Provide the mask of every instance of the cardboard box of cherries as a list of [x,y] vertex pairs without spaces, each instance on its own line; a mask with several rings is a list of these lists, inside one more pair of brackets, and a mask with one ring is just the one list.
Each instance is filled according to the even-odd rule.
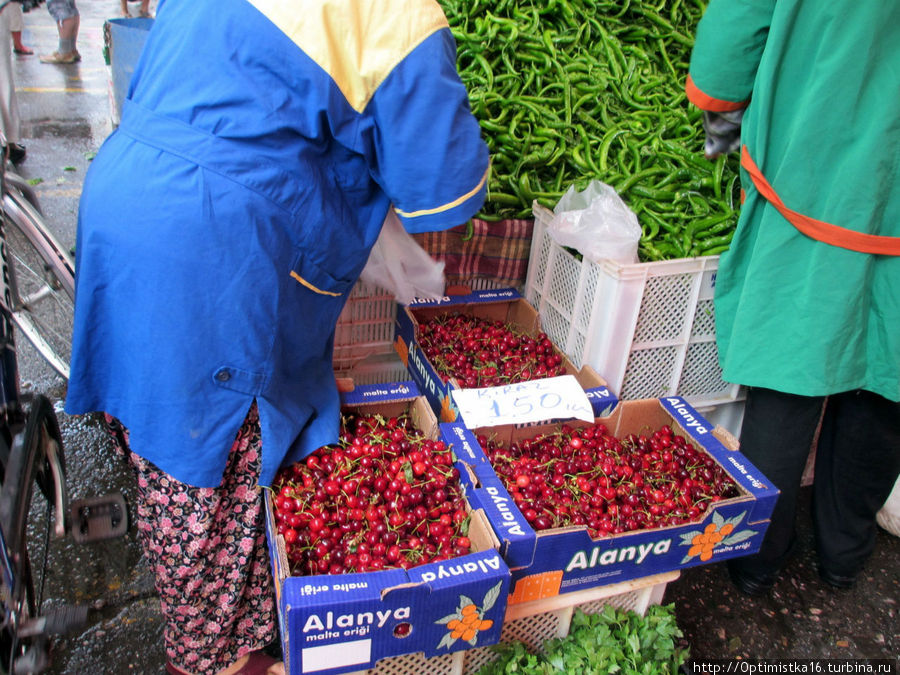
[[732,436],[716,430],[680,396],[619,402],[611,414],[589,421],[575,420],[537,425],[511,424],[470,429],[459,423],[442,425],[442,434],[473,467],[481,486],[477,496],[500,541],[502,553],[511,570],[513,586],[509,603],[514,604],[755,553],[759,548],[779,491],[741,454]]

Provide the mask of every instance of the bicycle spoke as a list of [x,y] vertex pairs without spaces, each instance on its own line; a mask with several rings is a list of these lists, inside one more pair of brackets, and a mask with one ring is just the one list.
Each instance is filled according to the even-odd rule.
[[20,194],[9,192],[3,198],[4,211],[7,217],[5,231],[10,270],[11,308],[14,319],[19,329],[55,371],[67,379],[69,372],[68,364],[71,353],[71,334],[74,311],[74,279],[71,260],[47,230],[37,210]]

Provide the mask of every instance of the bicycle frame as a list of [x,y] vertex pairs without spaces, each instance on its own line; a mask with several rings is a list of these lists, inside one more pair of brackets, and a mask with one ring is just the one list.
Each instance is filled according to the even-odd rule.
[[22,423],[18,384],[19,380],[17,358],[14,336],[14,325],[12,319],[10,282],[11,278],[5,234],[5,216],[0,218],[0,419],[14,430]]
[[[12,307],[12,299],[15,289],[15,274],[9,258],[6,235],[7,217],[6,208],[0,210],[0,455],[3,471],[0,475],[4,484],[12,455],[24,441],[27,418],[19,388],[19,375]],[[35,673],[45,668],[48,641],[41,628],[36,628],[35,620],[41,621],[31,613],[41,608],[30,607],[32,600],[25,589],[33,584],[28,572],[25,579],[20,578],[22,568],[17,556],[24,543],[10,540],[0,522],[0,601],[3,607],[0,624],[16,645],[19,639],[32,639],[35,645],[25,653],[11,657],[35,665]],[[53,495],[48,497],[54,513],[54,534],[58,538],[66,534],[66,504],[65,481],[61,461],[61,449],[55,439],[48,439],[42,444],[48,458],[47,464],[53,476]],[[6,194],[6,177],[5,162],[0,158],[0,194]],[[22,663],[11,662],[7,664],[11,672],[23,667]],[[17,491],[21,486],[17,485],[11,488]]]
[[[19,396],[19,380],[17,356],[14,338],[14,327],[12,311],[12,296],[10,283],[12,276],[6,241],[6,212],[3,208],[0,217],[0,421],[6,424],[14,433],[23,420]],[[0,196],[6,193],[6,161],[3,157],[0,161]],[[5,148],[7,141],[5,136],[0,131],[0,140]],[[1,439],[6,443],[11,443],[12,436],[7,439]],[[7,455],[9,449],[5,448]]]
[[[14,338],[14,327],[9,308],[10,304],[10,269],[5,242],[5,217],[0,217],[0,425],[9,431],[9,438],[0,435],[0,453],[3,457],[3,466],[7,462],[12,441],[16,434],[20,432],[22,424],[22,414],[19,397],[17,357]],[[13,577],[13,568],[2,527],[0,527],[0,570],[2,577],[3,603],[7,604],[14,599],[6,597],[7,591],[15,587],[16,581]]]

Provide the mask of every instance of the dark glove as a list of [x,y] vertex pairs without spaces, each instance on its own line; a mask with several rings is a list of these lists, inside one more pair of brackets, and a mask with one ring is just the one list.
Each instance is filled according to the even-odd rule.
[[706,158],[713,159],[721,154],[737,151],[740,147],[741,124],[744,110],[739,110],[719,113],[703,111],[703,124],[706,136],[704,150]]

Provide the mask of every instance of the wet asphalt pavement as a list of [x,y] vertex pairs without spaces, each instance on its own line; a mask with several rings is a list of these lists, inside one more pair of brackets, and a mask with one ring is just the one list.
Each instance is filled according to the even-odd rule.
[[[678,621],[694,658],[896,658],[900,653],[900,539],[880,530],[875,555],[854,590],[835,592],[817,579],[810,531],[807,489],[800,522],[801,532],[797,553],[771,595],[762,599],[749,599],[734,590],[722,565],[693,568],[667,587],[664,602],[675,602]],[[111,131],[107,68],[103,59],[103,22],[118,15],[118,0],[78,0],[82,21],[78,42],[82,63],[64,66],[41,64],[36,56],[15,56],[15,73],[23,122],[23,140],[29,155],[19,171],[27,178],[41,180],[36,189],[49,226],[67,247],[74,244],[78,196],[90,158]],[[51,570],[44,593],[48,603],[75,602],[90,604],[95,610],[91,623],[82,633],[59,641],[50,672],[61,675],[164,673],[160,620],[152,583],[132,530],[124,539],[88,545],[54,542],[51,551]],[[130,476],[113,453],[95,418],[71,418],[60,412],[72,494],[80,498],[119,489],[130,495]],[[20,345],[23,389],[49,393],[61,408],[66,384],[46,367],[27,345]],[[55,24],[43,5],[27,14],[24,41],[39,54],[55,50],[57,38]]]
[[678,623],[685,634],[693,658],[702,659],[897,659],[900,654],[900,539],[879,528],[877,547],[853,589],[835,590],[818,578],[810,515],[811,488],[804,488],[798,520],[798,539],[795,552],[772,592],[764,598],[749,598],[737,591],[730,581],[724,564],[693,568],[682,572],[681,577],[667,587],[663,602],[675,604]]

